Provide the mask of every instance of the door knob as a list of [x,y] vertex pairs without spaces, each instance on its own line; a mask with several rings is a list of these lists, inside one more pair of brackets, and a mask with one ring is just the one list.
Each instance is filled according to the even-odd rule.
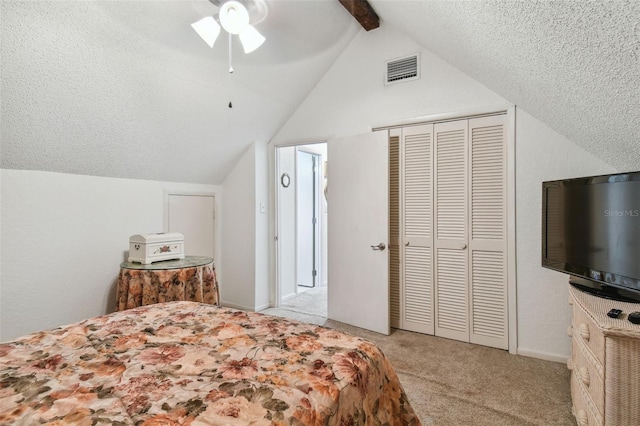
[[384,243],[380,243],[377,245],[371,245],[371,248],[374,250],[384,251],[386,247]]

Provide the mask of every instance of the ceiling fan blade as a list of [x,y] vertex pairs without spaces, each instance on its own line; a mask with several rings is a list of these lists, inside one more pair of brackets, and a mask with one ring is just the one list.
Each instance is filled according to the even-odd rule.
[[266,38],[260,34],[252,25],[248,25],[239,35],[239,37],[243,47],[245,53],[251,53],[263,44]]
[[214,18],[210,16],[207,16],[192,24],[191,25],[194,29],[207,44],[212,48],[219,34],[221,29],[220,25],[216,22]]

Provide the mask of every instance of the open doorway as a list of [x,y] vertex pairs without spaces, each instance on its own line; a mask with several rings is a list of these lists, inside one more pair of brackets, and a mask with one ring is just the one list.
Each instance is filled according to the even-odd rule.
[[278,243],[277,258],[277,282],[280,298],[278,307],[297,313],[327,318],[327,202],[325,194],[327,178],[327,143],[312,144],[282,147],[276,147],[277,239]]

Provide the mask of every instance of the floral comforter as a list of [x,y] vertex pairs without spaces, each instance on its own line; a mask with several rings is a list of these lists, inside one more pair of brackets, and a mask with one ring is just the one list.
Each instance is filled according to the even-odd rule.
[[146,306],[90,319],[61,328],[31,334],[15,341],[0,344],[0,424],[163,425],[420,425],[408,402],[394,370],[376,346],[364,340],[329,329],[270,316],[191,302],[171,302]]

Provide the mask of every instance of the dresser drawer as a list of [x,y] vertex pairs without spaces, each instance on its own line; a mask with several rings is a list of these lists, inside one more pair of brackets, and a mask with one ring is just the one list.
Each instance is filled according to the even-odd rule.
[[592,359],[585,353],[587,350],[579,339],[574,336],[572,340],[572,377],[581,384],[583,388],[593,402],[595,406],[600,413],[604,413],[604,379],[602,375],[603,370],[602,365],[594,364]]
[[572,329],[573,338],[581,339],[583,343],[587,346],[600,363],[602,365],[604,365],[605,357],[605,338],[601,331],[591,318],[583,311],[581,307],[576,304],[574,307],[574,311]]
[[606,374],[605,381],[606,391],[605,412],[604,410],[606,424],[615,426],[640,425],[640,340],[634,339],[613,337],[606,340]]
[[[640,311],[640,303],[616,301],[595,296],[569,286],[570,302],[573,306],[573,317],[569,332],[572,337],[572,357],[568,364],[571,371],[571,391],[574,414],[579,425],[602,424],[606,426],[640,426],[640,356],[640,325],[629,322],[625,316],[634,311]],[[619,309],[626,314],[620,318],[612,318],[607,313],[614,308]]]
[[571,379],[571,391],[573,407],[573,413],[576,419],[578,426],[601,426],[603,423],[603,416],[598,412],[590,398],[587,391],[583,387],[576,374],[572,370]]

